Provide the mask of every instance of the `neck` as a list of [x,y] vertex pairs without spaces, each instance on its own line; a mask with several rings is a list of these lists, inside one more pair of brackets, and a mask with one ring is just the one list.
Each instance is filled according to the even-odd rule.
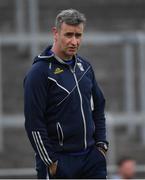
[[54,43],[51,49],[54,53],[54,54],[60,58],[61,59],[65,61],[69,60],[73,58],[73,56],[68,56],[64,55],[61,51],[60,53],[59,47],[58,49],[57,46],[54,44],[56,43]]

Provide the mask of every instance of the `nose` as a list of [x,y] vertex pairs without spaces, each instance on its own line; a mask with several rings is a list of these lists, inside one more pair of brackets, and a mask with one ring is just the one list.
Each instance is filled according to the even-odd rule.
[[72,46],[73,45],[77,45],[78,43],[78,41],[76,37],[74,35],[71,39]]

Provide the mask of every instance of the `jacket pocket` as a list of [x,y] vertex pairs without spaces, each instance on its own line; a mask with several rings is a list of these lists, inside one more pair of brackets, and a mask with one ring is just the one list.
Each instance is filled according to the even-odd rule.
[[58,139],[60,147],[61,146],[63,146],[64,136],[62,128],[59,122],[56,123],[57,131]]

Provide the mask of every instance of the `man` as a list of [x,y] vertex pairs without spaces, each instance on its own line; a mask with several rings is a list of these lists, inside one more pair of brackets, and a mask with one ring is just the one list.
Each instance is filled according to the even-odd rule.
[[134,159],[130,157],[122,157],[118,162],[118,174],[113,176],[113,179],[133,179],[135,178],[136,170],[136,163]]
[[25,127],[29,138],[36,153],[36,168],[38,178],[46,178],[46,176],[54,178],[106,178],[106,163],[105,154],[108,144],[106,140],[106,133],[104,111],[105,101],[103,95],[96,82],[94,73],[90,64],[77,54],[78,49],[81,43],[84,27],[86,20],[83,14],[82,14],[76,10],[68,9],[59,13],[56,18],[56,26],[52,29],[54,40],[53,46],[48,47],[42,54],[35,58],[32,67],[26,76],[24,81],[25,119]]

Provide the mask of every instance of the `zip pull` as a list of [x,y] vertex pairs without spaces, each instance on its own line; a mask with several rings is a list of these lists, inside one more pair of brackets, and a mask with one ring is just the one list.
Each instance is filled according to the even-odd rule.
[[59,142],[60,146],[63,146],[64,136],[62,128],[59,122],[56,123],[58,137]]

